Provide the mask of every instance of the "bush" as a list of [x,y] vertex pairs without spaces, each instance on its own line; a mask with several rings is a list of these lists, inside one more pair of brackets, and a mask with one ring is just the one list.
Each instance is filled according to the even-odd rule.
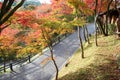
[[108,24],[109,34],[113,34],[115,32],[116,26],[115,24]]

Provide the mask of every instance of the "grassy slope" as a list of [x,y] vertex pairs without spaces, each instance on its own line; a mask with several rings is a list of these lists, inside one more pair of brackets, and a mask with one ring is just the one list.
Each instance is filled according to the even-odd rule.
[[120,78],[120,72],[117,67],[116,58],[117,53],[119,53],[120,55],[120,40],[118,40],[114,37],[116,36],[109,36],[107,37],[99,36],[98,41],[99,45],[97,48],[94,43],[94,39],[92,37],[91,42],[90,46],[85,43],[84,47],[85,49],[85,57],[86,57],[85,59],[81,59],[80,50],[79,50],[74,54],[70,60],[70,62],[68,66],[69,67],[64,67],[59,73],[59,80],[119,80]]

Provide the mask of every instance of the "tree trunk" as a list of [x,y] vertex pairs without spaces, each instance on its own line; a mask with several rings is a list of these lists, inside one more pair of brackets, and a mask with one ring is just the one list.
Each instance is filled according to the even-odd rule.
[[106,26],[106,36],[108,36],[108,26],[109,22],[108,24],[109,18],[108,20],[109,16],[109,12],[110,6],[113,0],[109,1],[107,8],[106,19],[105,23],[106,22],[105,28]]
[[[45,36],[45,33],[48,34],[46,30],[44,28],[44,31],[42,27],[41,32],[42,30],[42,35],[48,45],[49,50],[50,48],[51,58],[52,60],[56,69],[56,75],[55,80],[58,80],[58,74],[59,70],[57,66],[56,62],[53,55],[53,51],[52,42],[51,38],[49,38],[49,43]],[[48,37],[50,37],[49,34]]]
[[98,5],[98,0],[95,0],[95,12],[94,10],[95,15],[94,19],[95,23],[94,21],[95,25],[95,42],[96,46],[98,46],[97,39],[97,23],[98,11],[97,9]]
[[104,36],[108,36],[108,19],[106,19],[105,28],[106,35]]
[[120,18],[119,16],[117,23],[117,27],[118,37],[120,37]]
[[84,25],[83,29],[83,33],[85,41],[86,42],[87,42],[86,33],[86,29]]
[[97,19],[97,21],[99,25],[100,29],[104,36],[106,36],[106,35],[103,22],[102,23],[100,19]]
[[118,7],[117,9],[117,0],[115,0],[115,8],[118,12],[119,14],[117,24],[117,26],[118,38],[120,37],[120,11]]
[[84,58],[84,52],[82,39],[80,33],[80,27],[78,25],[78,37],[80,42],[81,50],[82,52],[81,57]]
[[51,55],[51,58],[53,62],[56,69],[56,75],[55,80],[58,80],[58,74],[59,70],[57,66],[56,62],[53,56],[53,51],[52,47],[49,46],[50,51]]
[[85,26],[87,39],[88,43],[89,45],[90,43],[89,37],[89,33],[87,27],[87,26]]
[[95,42],[96,46],[98,46],[97,37],[97,21],[96,23],[97,19],[97,14],[95,17]]

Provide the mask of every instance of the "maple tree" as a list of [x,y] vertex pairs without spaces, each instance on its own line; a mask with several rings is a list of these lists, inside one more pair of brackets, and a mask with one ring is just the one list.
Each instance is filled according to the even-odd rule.
[[[51,58],[53,62],[56,69],[56,75],[55,79],[58,80],[58,71],[59,71],[54,57],[52,56],[54,55],[53,48],[54,39],[53,36],[56,37],[53,35],[58,34],[62,34],[66,33],[67,29],[65,31],[65,28],[63,27],[66,23],[61,25],[61,19],[59,17],[60,15],[59,14],[63,12],[59,12],[57,13],[55,12],[59,11],[57,6],[57,8],[52,8],[56,5],[55,4],[53,5],[52,3],[51,7],[52,6],[51,8],[45,7],[50,5],[44,5],[41,7],[45,10],[41,10],[41,8],[40,6],[37,10],[37,14],[36,12],[37,18],[38,20],[37,21],[33,20],[39,25],[38,28],[41,32],[40,35],[42,35],[38,37],[40,37],[40,41],[42,46],[47,46],[49,48],[51,56]],[[39,11],[40,10],[42,11]]]
[[75,15],[74,20],[73,19],[72,23],[75,27],[76,25],[78,29],[78,37],[79,39],[82,52],[82,58],[84,58],[84,53],[83,44],[80,32],[80,27],[81,27],[86,24],[86,22],[84,18],[85,17],[83,17],[86,12],[84,11],[83,13],[83,7],[85,9],[86,8],[84,2],[83,1],[75,0],[67,0],[70,5],[71,6],[72,6],[74,10],[73,10]]
[[[43,42],[43,44],[46,44],[48,47],[50,51],[50,54],[51,54],[51,58],[53,62],[56,69],[56,77],[55,78],[56,80],[58,80],[58,72],[59,71],[55,59],[53,55],[54,55],[54,52],[53,52],[53,45],[52,44],[53,44],[53,39],[52,39],[52,35],[54,34],[54,32],[58,31],[56,29],[58,27],[58,25],[60,25],[60,23],[58,23],[58,22],[54,21],[54,19],[51,21],[51,19],[49,21],[48,18],[47,19],[44,19],[44,22],[41,24],[40,29],[41,29],[42,33],[41,33],[42,42]],[[52,17],[53,18],[53,17]],[[57,27],[56,27],[57,26]]]

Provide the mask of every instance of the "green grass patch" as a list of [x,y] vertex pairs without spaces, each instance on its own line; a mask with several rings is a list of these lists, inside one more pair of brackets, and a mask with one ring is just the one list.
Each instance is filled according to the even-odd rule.
[[76,52],[72,57],[70,60],[70,62],[68,66],[66,67],[64,67],[60,70],[59,75],[59,80],[119,80],[120,78],[120,73],[117,67],[118,67],[117,63],[116,62],[116,55],[119,54],[120,54],[120,40],[117,40],[113,35],[106,37],[100,35],[98,38],[98,42],[99,46],[97,48],[95,45],[93,37],[90,39],[91,43],[91,44],[88,45],[86,42],[84,45],[85,58],[83,60],[81,57],[81,50],[76,51]]

